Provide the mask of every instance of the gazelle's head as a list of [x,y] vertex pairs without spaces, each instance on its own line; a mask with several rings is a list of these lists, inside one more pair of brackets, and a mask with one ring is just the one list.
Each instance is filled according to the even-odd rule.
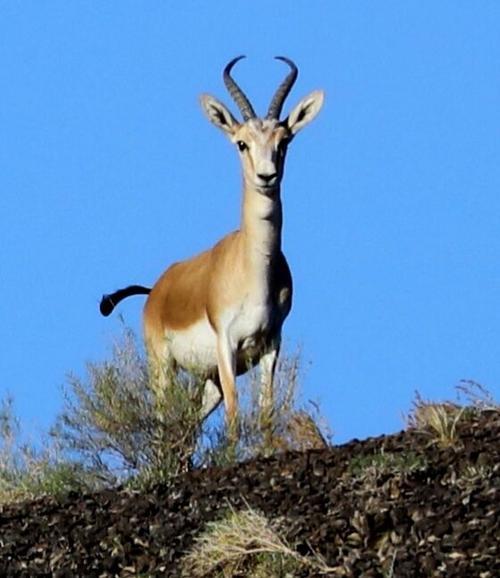
[[212,96],[205,94],[201,95],[201,105],[209,120],[224,132],[237,147],[241,158],[245,182],[247,186],[266,196],[273,197],[278,190],[282,178],[285,158],[288,145],[296,134],[317,115],[323,103],[324,93],[320,91],[315,91],[303,98],[284,121],[279,119],[284,102],[297,78],[298,69],[292,61],[284,57],[275,57],[290,66],[291,70],[274,95],[265,118],[258,118],[249,100],[231,76],[231,68],[244,56],[239,56],[228,63],[223,72],[224,83],[243,116],[243,122],[238,122],[226,106]]

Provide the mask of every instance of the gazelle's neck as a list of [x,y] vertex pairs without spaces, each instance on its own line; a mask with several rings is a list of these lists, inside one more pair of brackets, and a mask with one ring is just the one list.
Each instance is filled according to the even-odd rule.
[[268,195],[263,194],[245,182],[243,197],[242,216],[240,229],[243,236],[247,252],[257,258],[271,259],[280,253],[281,248],[282,210],[279,186]]

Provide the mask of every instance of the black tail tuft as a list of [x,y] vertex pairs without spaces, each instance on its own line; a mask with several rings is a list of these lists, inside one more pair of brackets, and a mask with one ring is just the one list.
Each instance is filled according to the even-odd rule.
[[100,307],[99,305],[100,313],[104,316],[109,316],[112,312],[115,306],[115,304],[112,299],[112,295],[104,294],[100,302]]
[[100,304],[100,311],[103,316],[109,316],[119,302],[128,297],[133,295],[144,294],[149,294],[152,289],[138,285],[133,285],[110,294],[103,295]]

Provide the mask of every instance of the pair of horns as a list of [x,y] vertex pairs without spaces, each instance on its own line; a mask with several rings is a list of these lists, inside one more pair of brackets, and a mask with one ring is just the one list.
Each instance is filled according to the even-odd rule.
[[[223,76],[224,83],[234,101],[237,105],[245,121],[257,116],[248,98],[231,76],[231,70],[235,64],[246,56],[238,56],[229,62],[224,69]],[[271,102],[267,113],[266,118],[278,120],[285,100],[294,84],[298,75],[298,67],[289,59],[282,56],[274,57],[284,62],[290,66],[291,71],[286,77],[276,91]]]

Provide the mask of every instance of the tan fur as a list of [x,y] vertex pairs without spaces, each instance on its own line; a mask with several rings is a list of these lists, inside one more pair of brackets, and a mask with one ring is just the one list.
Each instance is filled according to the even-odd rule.
[[[206,317],[215,333],[223,331],[223,313],[230,307],[242,302],[250,291],[269,303],[269,317],[266,325],[252,337],[264,345],[272,341],[281,328],[282,322],[290,310],[292,295],[292,279],[286,259],[280,250],[272,259],[266,258],[264,264],[256,262],[249,256],[248,248],[252,243],[252,239],[247,240],[245,232],[238,230],[226,236],[210,250],[204,252],[189,260],[173,264],[160,278],[154,286],[146,303],[144,311],[144,327],[148,349],[155,352],[163,351],[166,342],[168,348],[168,335],[181,332]],[[253,364],[259,361],[248,351],[242,350],[237,369],[239,375],[248,369],[246,362]],[[207,377],[213,375],[215,371],[207,371]]]
[[264,391],[270,391],[281,335],[282,325],[291,308],[292,280],[289,268],[281,249],[282,209],[280,187],[287,145],[297,131],[314,118],[322,103],[322,92],[305,97],[292,113],[296,120],[292,122],[253,118],[242,124],[238,123],[222,103],[207,95],[202,95],[202,106],[209,119],[235,143],[244,143],[244,149],[240,150],[243,172],[244,187],[242,217],[240,229],[226,236],[211,249],[185,261],[172,265],[155,284],[145,305],[144,318],[145,338],[150,358],[157,368],[165,363],[195,369],[222,389],[229,424],[235,424],[237,413],[236,376],[258,362],[265,354],[273,353],[265,364],[270,374],[265,377]]

